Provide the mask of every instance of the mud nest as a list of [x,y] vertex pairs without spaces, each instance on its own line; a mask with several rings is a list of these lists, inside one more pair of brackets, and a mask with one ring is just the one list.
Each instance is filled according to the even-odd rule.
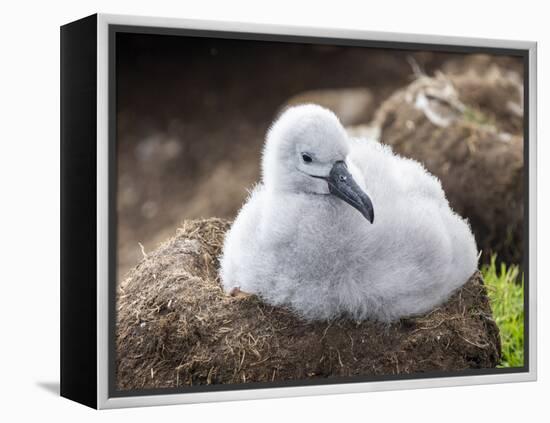
[[299,319],[286,309],[269,306],[256,297],[228,297],[221,289],[217,275],[218,261],[224,235],[230,223],[219,219],[186,221],[176,235],[145,256],[120,285],[117,294],[117,349],[116,380],[119,390],[177,387],[195,385],[295,380],[349,376],[371,376],[495,367],[499,363],[500,349],[499,331],[491,316],[491,310],[481,276],[478,272],[446,304],[426,315],[389,325],[379,323],[344,320],[310,323]]

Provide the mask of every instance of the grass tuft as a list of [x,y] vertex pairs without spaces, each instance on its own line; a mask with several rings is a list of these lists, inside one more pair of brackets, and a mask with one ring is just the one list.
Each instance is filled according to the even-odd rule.
[[520,283],[518,283],[519,267],[515,265],[507,266],[504,262],[497,266],[496,256],[492,256],[490,264],[482,265],[481,271],[486,284],[492,308],[494,318],[500,330],[502,345],[502,358],[499,367],[522,367],[524,363],[524,282],[522,273]]

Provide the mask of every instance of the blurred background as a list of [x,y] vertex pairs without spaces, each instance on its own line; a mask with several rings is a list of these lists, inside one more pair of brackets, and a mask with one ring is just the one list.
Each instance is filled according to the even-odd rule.
[[[521,271],[523,256],[523,61],[521,57],[289,43],[118,33],[116,41],[117,79],[118,223],[118,280],[149,251],[172,234],[184,220],[207,217],[234,218],[250,189],[260,178],[260,156],[265,134],[274,118],[286,105],[308,102],[318,103],[332,109],[353,136],[377,137],[400,154],[419,160],[441,180],[452,207],[470,221],[480,250],[484,274],[496,286],[514,286],[514,315],[509,317],[511,306],[506,306],[501,317],[522,335],[510,333],[515,346],[506,365],[518,365],[524,356],[512,358],[517,351],[523,352],[523,295]],[[500,289],[494,293],[508,298],[510,294]]]

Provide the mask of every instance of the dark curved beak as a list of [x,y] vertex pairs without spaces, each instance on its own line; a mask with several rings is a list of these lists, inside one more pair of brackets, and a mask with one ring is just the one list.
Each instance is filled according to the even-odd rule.
[[329,187],[329,192],[347,203],[356,209],[372,224],[374,220],[374,209],[370,198],[358,185],[349,171],[344,161],[338,161],[333,166],[327,179]]

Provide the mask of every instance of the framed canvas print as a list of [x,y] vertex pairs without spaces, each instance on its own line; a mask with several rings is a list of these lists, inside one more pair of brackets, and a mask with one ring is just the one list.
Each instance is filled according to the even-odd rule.
[[530,381],[536,379],[536,44],[532,42],[476,39],[95,14],[61,27],[61,395],[95,408],[104,408],[491,383]]

